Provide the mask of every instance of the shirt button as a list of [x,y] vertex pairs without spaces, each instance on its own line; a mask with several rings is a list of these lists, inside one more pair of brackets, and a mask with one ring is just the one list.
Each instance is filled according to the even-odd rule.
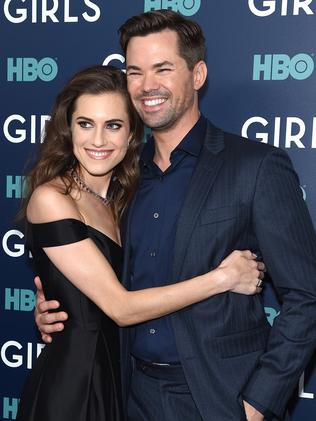
[[156,211],[153,215],[153,216],[155,219],[159,218],[159,213],[157,212]]
[[156,256],[156,252],[154,251],[152,252],[150,252],[150,257],[155,257]]
[[155,334],[156,332],[156,330],[152,328],[150,329],[149,330],[150,335],[151,334]]

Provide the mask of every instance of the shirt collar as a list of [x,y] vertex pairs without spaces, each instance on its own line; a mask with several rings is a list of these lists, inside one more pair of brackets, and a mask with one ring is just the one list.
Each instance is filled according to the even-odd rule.
[[[171,156],[178,150],[181,150],[196,157],[198,157],[203,145],[206,132],[207,124],[207,120],[201,113],[200,117],[196,123],[192,128],[186,135],[174,150],[172,151]],[[151,136],[147,141],[143,149],[141,156],[141,160],[145,166],[146,165],[153,161],[154,153],[155,151],[154,138]]]
[[178,149],[182,150],[194,156],[198,157],[203,145],[205,137],[207,125],[207,121],[205,117],[201,114],[199,119],[196,123],[179,144],[172,153]]

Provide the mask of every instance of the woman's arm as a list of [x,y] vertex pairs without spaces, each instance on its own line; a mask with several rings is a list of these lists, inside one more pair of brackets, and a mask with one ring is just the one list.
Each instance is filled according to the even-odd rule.
[[252,260],[250,252],[235,252],[227,260],[225,264],[210,272],[183,282],[171,285],[134,291],[127,291],[118,280],[110,264],[90,238],[75,243],[63,246],[45,248],[44,250],[48,257],[59,270],[79,289],[120,326],[134,324],[162,316],[215,295],[236,288],[244,280],[243,293],[255,293],[259,274],[256,263]]
[[[131,325],[162,316],[215,295],[229,290],[246,294],[253,294],[259,290],[256,286],[258,278],[262,276],[254,256],[248,251],[235,251],[215,270],[189,280],[166,286],[135,291],[127,291],[118,280],[110,264],[90,238],[67,245],[44,248],[45,253],[52,262],[64,275],[68,279],[120,326]],[[71,198],[61,194],[49,187],[42,187],[32,197],[28,209],[28,218],[33,223],[39,223],[68,218],[80,219],[80,215]]]

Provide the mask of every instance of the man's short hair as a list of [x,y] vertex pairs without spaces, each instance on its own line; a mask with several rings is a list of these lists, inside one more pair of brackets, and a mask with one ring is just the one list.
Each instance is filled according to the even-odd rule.
[[131,39],[136,36],[145,36],[154,33],[158,33],[165,30],[175,31],[178,37],[179,54],[186,62],[189,69],[192,70],[197,62],[205,59],[205,39],[201,27],[195,22],[177,13],[170,10],[158,10],[156,11],[147,12],[130,18],[119,28],[120,42],[122,48],[125,54],[127,49],[128,44]]

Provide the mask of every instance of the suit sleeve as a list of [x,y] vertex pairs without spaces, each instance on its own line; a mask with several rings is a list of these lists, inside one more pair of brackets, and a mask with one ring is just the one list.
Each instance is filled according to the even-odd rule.
[[300,188],[298,178],[286,153],[280,149],[273,149],[264,159],[259,170],[257,179],[253,205],[253,224],[263,258],[272,279],[277,293],[282,303],[280,315],[274,321],[265,352],[261,357],[257,366],[243,392],[245,397],[258,403],[279,417],[284,413],[288,400],[298,383],[299,378],[315,349],[316,343],[316,238],[315,231]]

